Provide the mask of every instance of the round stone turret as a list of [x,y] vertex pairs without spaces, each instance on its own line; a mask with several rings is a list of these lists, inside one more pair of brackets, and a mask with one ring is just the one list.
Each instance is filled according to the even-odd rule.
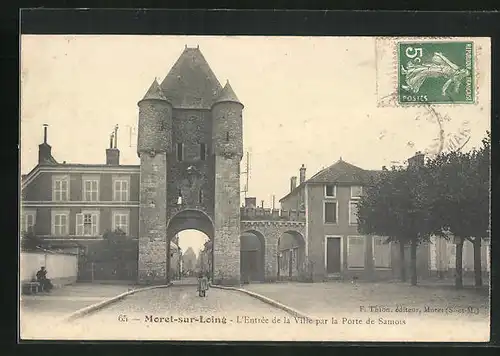
[[159,153],[170,153],[172,145],[172,106],[163,93],[158,83],[155,79],[146,93],[143,99],[138,102],[139,110],[138,139],[137,150],[138,156],[142,153],[154,154]]
[[228,81],[218,97],[212,105],[212,110],[213,126],[212,135],[214,154],[216,155],[229,157],[236,156],[240,158],[243,156],[242,111],[245,106],[239,101]]

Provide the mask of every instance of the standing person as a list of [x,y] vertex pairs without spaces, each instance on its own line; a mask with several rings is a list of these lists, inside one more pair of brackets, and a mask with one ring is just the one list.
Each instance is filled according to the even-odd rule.
[[198,276],[198,286],[197,290],[199,294],[200,297],[204,297],[206,296],[206,292],[208,289],[208,280],[206,276],[202,273],[204,272],[200,272]]
[[47,278],[47,271],[43,265],[40,270],[36,273],[37,282],[39,282],[42,287],[42,290],[45,291],[49,292],[53,287],[52,283],[51,283],[50,279]]

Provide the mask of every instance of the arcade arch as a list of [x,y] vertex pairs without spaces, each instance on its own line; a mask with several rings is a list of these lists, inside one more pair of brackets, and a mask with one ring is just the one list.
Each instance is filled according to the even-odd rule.
[[265,262],[266,242],[263,234],[255,230],[245,230],[240,237],[240,276],[242,283],[248,283],[254,281],[264,282],[265,278]]
[[301,233],[293,230],[290,230],[283,233],[278,240],[278,264],[277,268],[278,272],[278,279],[293,279],[299,276],[304,267],[305,259],[305,240]]
[[167,240],[169,241],[167,253],[167,261],[168,275],[171,280],[181,280],[186,277],[193,277],[200,272],[204,272],[213,273],[213,252],[212,245],[214,234],[214,226],[212,221],[208,215],[202,211],[188,209],[179,212],[172,217],[169,222],[167,228]]

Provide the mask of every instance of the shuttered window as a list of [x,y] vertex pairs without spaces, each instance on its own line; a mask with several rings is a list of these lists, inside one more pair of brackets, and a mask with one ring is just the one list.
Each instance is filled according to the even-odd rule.
[[365,238],[362,236],[348,236],[348,254],[347,259],[349,268],[364,268],[365,264]]
[[373,239],[373,252],[374,268],[391,268],[391,243],[384,243],[387,239],[386,237],[374,236]]
[[356,225],[358,222],[358,203],[354,201],[351,201],[349,204],[349,224],[352,225]]
[[76,215],[76,236],[98,236],[98,213],[80,213]]

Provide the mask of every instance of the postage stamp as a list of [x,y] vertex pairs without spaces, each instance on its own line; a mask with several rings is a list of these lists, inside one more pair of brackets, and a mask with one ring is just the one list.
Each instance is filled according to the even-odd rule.
[[474,48],[473,42],[459,42],[398,42],[398,98],[400,103],[420,103],[439,104],[443,103],[470,104],[474,103]]
[[482,88],[487,84],[489,72],[484,68],[488,68],[490,59],[483,54],[489,51],[489,43],[487,39],[475,37],[377,37],[375,41],[377,107],[400,107],[407,108],[434,105],[445,107],[468,105],[480,105],[482,100],[489,101],[481,93]]

